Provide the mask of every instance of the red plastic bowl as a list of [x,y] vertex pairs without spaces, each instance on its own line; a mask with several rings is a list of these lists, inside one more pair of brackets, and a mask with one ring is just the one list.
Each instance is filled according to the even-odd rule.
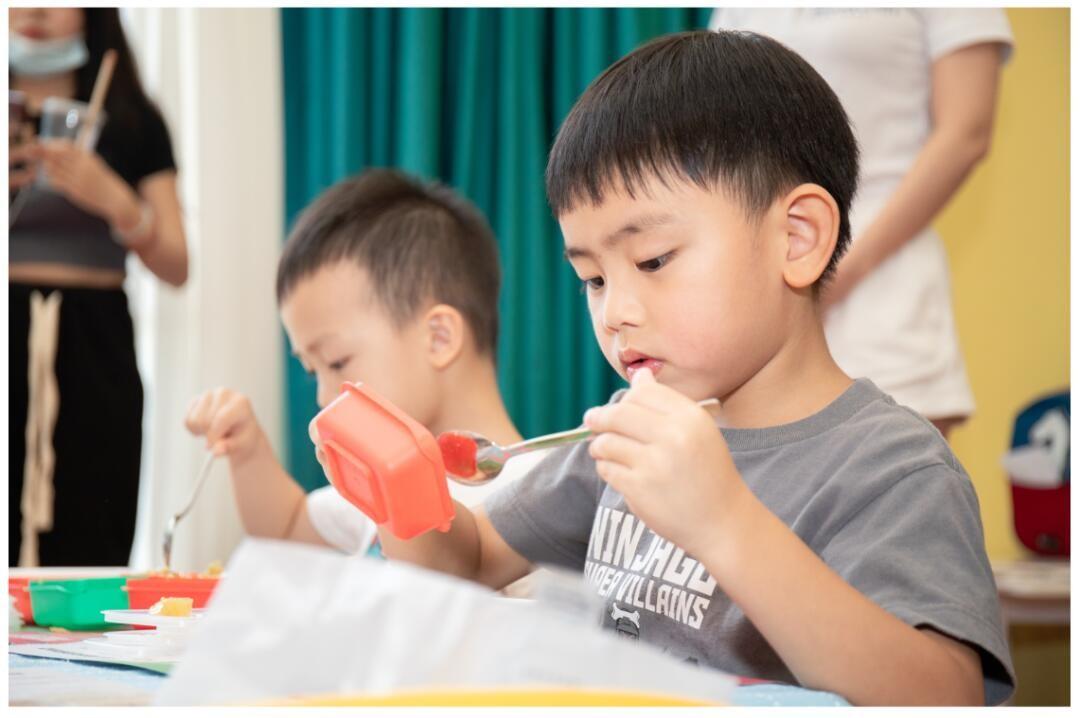
[[129,578],[125,586],[129,599],[130,609],[148,609],[164,597],[188,597],[193,599],[193,608],[204,608],[218,583],[218,578],[148,577],[150,578]]
[[378,524],[385,524],[397,538],[409,539],[431,530],[448,531],[454,514],[441,453],[434,437],[425,427],[364,385],[344,384],[342,393],[313,419],[325,454],[330,482],[339,493]]

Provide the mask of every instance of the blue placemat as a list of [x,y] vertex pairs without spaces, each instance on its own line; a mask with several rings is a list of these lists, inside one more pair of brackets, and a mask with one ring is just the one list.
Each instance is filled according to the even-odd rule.
[[80,661],[33,657],[9,653],[8,657],[9,669],[47,666],[56,669],[102,680],[119,682],[141,690],[156,691],[168,676],[134,667]]
[[731,701],[735,706],[828,707],[841,707],[851,705],[838,695],[833,693],[811,690],[791,685],[771,683],[763,683],[737,687],[731,695]]

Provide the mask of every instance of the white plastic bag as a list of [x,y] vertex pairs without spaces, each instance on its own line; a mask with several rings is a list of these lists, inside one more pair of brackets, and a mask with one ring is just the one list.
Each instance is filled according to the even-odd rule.
[[509,688],[583,688],[663,695],[723,703],[736,683],[730,676],[679,662],[650,647],[622,640],[574,612],[533,601],[506,598],[477,585],[400,563],[346,556],[318,547],[283,542],[249,539],[238,548],[185,654],[157,697],[159,705],[244,704],[299,696],[386,694],[403,690]]

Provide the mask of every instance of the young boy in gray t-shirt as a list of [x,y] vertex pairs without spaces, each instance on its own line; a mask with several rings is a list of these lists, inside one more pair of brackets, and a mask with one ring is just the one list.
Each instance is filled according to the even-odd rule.
[[[588,444],[557,452],[472,512],[459,504],[451,530],[402,541],[380,530],[385,553],[502,588],[544,561],[582,569],[604,598],[604,624],[691,661],[747,676],[788,681],[841,694],[854,704],[976,704],[1001,702],[1011,693],[1014,682],[972,484],[940,435],[923,419],[896,404],[867,380],[853,381],[838,368],[827,350],[816,298],[850,241],[848,215],[857,177],[857,147],[845,114],[831,88],[800,57],[776,42],[750,33],[695,32],[661,37],[624,57],[593,82],[569,113],[552,148],[547,173],[548,196],[564,235],[566,255],[583,282],[597,340],[608,361],[632,386],[584,417],[596,437]],[[712,415],[696,403],[712,396],[722,403]]]

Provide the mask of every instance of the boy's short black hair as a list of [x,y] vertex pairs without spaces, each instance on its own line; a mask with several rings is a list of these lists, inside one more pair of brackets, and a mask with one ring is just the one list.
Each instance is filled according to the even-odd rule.
[[841,211],[837,247],[821,279],[830,276],[850,241],[849,210],[857,185],[858,149],[846,112],[828,84],[804,59],[775,40],[749,32],[697,31],[661,36],[620,59],[589,85],[565,119],[550,153],[546,181],[549,203],[557,217],[588,201],[599,205],[607,191],[620,187],[632,196],[649,177],[688,179],[704,189],[724,188],[742,203],[750,219],[760,217],[775,199],[804,181],[819,184],[832,195]]
[[425,301],[444,303],[460,311],[472,330],[478,352],[494,357],[498,336],[498,301],[501,274],[495,237],[483,215],[472,204],[443,184],[422,182],[392,169],[373,169],[335,184],[324,192],[299,215],[279,260],[276,287],[278,303],[282,303],[299,281],[327,265],[348,258],[366,270],[378,300],[399,326],[413,319]]

